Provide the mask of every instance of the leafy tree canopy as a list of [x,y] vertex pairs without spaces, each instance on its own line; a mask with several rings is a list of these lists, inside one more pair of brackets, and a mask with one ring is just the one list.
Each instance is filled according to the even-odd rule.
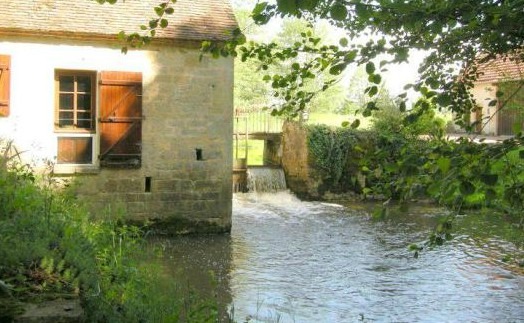
[[[317,53],[316,58],[286,76],[276,78],[274,87],[281,90],[285,98],[290,98],[282,110],[301,109],[308,100],[301,100],[300,89],[304,78],[313,77],[320,71],[327,70],[334,75],[340,74],[348,65],[354,63],[365,65],[371,86],[366,89],[366,93],[373,97],[378,91],[381,79],[380,74],[389,64],[406,62],[412,49],[426,50],[429,54],[419,68],[420,80],[412,87],[440,107],[449,108],[460,115],[469,111],[473,104],[467,91],[478,74],[476,67],[480,62],[500,56],[522,59],[521,50],[524,38],[524,2],[519,0],[416,0],[412,1],[398,0],[280,0],[275,3],[259,2],[253,10],[253,18],[259,24],[266,24],[271,18],[291,16],[300,17],[308,21],[323,19],[344,31],[346,35],[340,39],[338,46],[328,46],[316,47],[317,39],[303,35],[302,43],[283,49],[276,49],[270,45],[250,44],[237,49],[243,58],[255,55],[263,60],[279,59],[292,57],[301,51]],[[363,114],[368,116],[377,106],[371,100]],[[358,40],[367,35],[368,41],[363,43]],[[376,60],[382,58],[387,55],[377,66]]]

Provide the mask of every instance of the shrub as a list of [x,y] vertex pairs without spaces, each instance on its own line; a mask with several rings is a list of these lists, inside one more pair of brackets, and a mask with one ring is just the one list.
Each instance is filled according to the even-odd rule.
[[0,253],[0,279],[8,285],[15,299],[32,301],[36,298],[67,294],[80,296],[89,322],[141,322],[176,321],[188,316],[204,318],[209,321],[216,317],[216,311],[211,311],[210,301],[198,299],[192,301],[193,307],[187,307],[187,297],[179,293],[175,282],[162,280],[160,268],[153,263],[140,261],[144,248],[142,230],[135,226],[128,226],[122,220],[123,214],[110,212],[100,220],[93,219],[70,193],[57,189],[53,177],[48,174],[39,179],[28,166],[18,164],[4,155],[0,160]]

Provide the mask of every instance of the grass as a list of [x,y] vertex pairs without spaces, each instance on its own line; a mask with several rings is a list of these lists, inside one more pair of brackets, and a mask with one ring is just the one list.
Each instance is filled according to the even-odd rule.
[[[248,165],[257,166],[263,165],[263,161],[264,141],[262,140],[248,140],[247,145],[247,153]],[[246,142],[243,140],[239,140],[238,145],[238,155],[236,149],[236,142],[234,142],[233,153],[233,158],[245,158],[246,154]]]
[[347,122],[351,123],[358,118],[360,121],[360,129],[367,129],[371,127],[371,122],[370,118],[366,118],[361,116],[349,115],[343,115],[332,113],[310,113],[308,122],[307,123],[312,125],[315,124],[322,124],[330,126],[340,127],[343,122]]

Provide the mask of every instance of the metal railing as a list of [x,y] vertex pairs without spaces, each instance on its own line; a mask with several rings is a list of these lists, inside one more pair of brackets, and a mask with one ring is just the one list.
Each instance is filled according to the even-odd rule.
[[272,116],[270,111],[255,109],[244,108],[240,109],[235,109],[234,133],[242,135],[258,133],[273,134],[281,133],[284,120],[284,118]]

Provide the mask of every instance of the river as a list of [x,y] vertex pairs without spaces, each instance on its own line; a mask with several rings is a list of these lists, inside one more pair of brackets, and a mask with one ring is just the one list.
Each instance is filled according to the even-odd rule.
[[191,236],[163,239],[158,242],[164,248],[164,265],[172,274],[186,281],[190,287],[203,291],[216,298],[224,307],[233,308],[235,320],[241,322],[524,322],[524,275],[522,269],[503,260],[508,254],[522,256],[522,250],[497,235],[488,222],[469,224],[480,232],[489,231],[487,235],[472,236],[459,231],[451,242],[432,250],[424,250],[416,259],[407,247],[410,243],[423,241],[444,213],[442,209],[414,206],[403,212],[397,212],[380,221],[374,220],[369,215],[369,205],[363,204],[344,205],[301,201],[288,192],[238,194],[234,195],[233,228],[230,235]]

